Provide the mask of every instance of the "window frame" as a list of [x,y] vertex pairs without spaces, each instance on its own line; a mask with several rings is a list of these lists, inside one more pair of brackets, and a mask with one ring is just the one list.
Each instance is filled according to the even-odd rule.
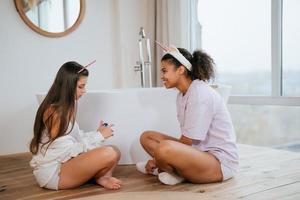
[[283,25],[282,27],[283,13],[283,0],[271,0],[271,95],[269,96],[235,95],[230,95],[228,102],[228,104],[251,105],[271,105],[294,106],[300,106],[300,96],[294,97],[283,96],[283,86],[282,73],[283,75],[282,68],[283,70],[282,61],[282,31]]
[[239,104],[262,105],[271,105],[294,106],[300,106],[300,97],[293,97],[283,96],[283,90],[282,71],[283,67],[282,62],[282,36],[283,4],[283,0],[271,0],[271,84],[271,96],[237,96],[233,95],[229,97],[229,104]]

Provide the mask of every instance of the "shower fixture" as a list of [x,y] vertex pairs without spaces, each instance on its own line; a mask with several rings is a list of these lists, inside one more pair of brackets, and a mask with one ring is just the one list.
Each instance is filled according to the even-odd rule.
[[[138,43],[139,47],[139,61],[135,62],[138,64],[135,66],[134,65],[134,70],[141,73],[141,86],[144,87],[152,87],[152,82],[151,63],[151,56],[150,43],[150,39],[146,37],[145,31],[143,27],[140,27]],[[146,59],[144,56],[146,53]]]

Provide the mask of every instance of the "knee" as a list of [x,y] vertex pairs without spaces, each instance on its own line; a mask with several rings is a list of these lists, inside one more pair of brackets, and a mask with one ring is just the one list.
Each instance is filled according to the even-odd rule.
[[151,131],[145,131],[141,134],[140,138],[140,142],[143,146],[145,144],[147,139],[149,139],[151,135]]
[[173,153],[175,148],[174,149],[175,144],[174,143],[176,142],[169,140],[164,140],[160,142],[157,149],[155,150],[154,155],[155,159],[160,160],[165,160],[169,157],[171,157],[172,153]]
[[113,165],[117,163],[119,161],[121,154],[118,148],[114,146],[108,145],[110,146],[104,146],[100,148],[102,150],[99,152],[99,156],[100,162],[103,162],[109,165]]
[[115,156],[117,161],[119,161],[121,156],[121,153],[117,146],[113,145],[108,145],[108,147],[111,147],[114,151],[114,153],[113,153]]

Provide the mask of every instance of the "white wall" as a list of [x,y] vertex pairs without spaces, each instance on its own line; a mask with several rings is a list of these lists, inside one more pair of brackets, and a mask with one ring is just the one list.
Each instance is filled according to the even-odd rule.
[[[150,38],[151,43],[152,61],[154,58],[154,48],[155,18],[155,0],[118,0],[116,5],[116,9],[120,12],[118,12],[119,24],[118,29],[119,37],[119,41],[118,45],[120,45],[119,52],[120,50],[121,60],[120,58],[122,68],[120,80],[120,84],[124,87],[135,87],[141,85],[140,72],[135,72],[134,67],[139,59],[138,43],[140,26],[145,29],[146,38]],[[152,74],[154,74],[154,69],[155,67],[153,62],[152,67]],[[153,76],[153,81],[155,78]],[[146,54],[144,57],[146,58]]]
[[[39,35],[26,26],[16,11],[13,0],[2,0],[0,3],[0,72],[1,76],[0,89],[0,155],[22,152],[28,151],[28,145],[33,133],[32,129],[37,105],[35,94],[47,91],[51,84],[59,67],[66,61],[73,60],[86,64],[94,59],[97,60],[96,64],[90,68],[90,73],[88,89],[92,90],[97,89],[105,89],[123,87],[133,87],[138,86],[139,81],[135,73],[127,73],[124,75],[123,71],[131,70],[129,66],[134,59],[135,54],[138,55],[138,50],[136,46],[139,26],[148,26],[142,23],[144,21],[143,17],[148,17],[143,15],[141,7],[145,7],[147,1],[127,0],[126,2],[128,6],[123,10],[123,4],[122,0],[86,0],[86,14],[79,28],[69,35],[61,38],[49,38]],[[120,50],[123,44],[121,44],[122,38],[127,40],[125,52],[132,55],[129,61],[125,62],[126,66],[124,66],[124,59],[127,55],[123,55],[121,60],[121,54],[124,50]],[[123,38],[134,32],[136,37]],[[127,29],[126,23],[131,24]],[[129,5],[135,5],[131,9]],[[128,14],[130,18],[126,18]]]

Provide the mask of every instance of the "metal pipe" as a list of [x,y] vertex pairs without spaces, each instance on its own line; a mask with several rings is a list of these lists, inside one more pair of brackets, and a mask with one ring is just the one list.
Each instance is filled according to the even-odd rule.
[[139,55],[140,63],[139,61],[141,68],[140,67],[141,75],[141,81],[142,87],[145,87],[145,66],[143,52],[143,48],[142,39],[139,39]]
[[146,42],[147,48],[147,52],[148,60],[147,64],[148,64],[149,80],[149,87],[152,87],[152,74],[151,70],[152,72],[151,67],[151,53],[150,44],[150,40],[151,39],[147,38],[147,44]]
[[[135,71],[140,71],[141,75],[141,83],[142,87],[146,87],[146,74],[148,71],[148,75],[149,87],[152,87],[152,80],[151,61],[151,52],[150,39],[146,37],[145,31],[144,31],[143,27],[141,27],[139,33],[139,41],[138,39],[139,47],[139,60],[137,63],[139,64],[139,68],[137,70],[137,66],[135,67]],[[143,45],[146,45],[147,60],[144,59],[144,49]],[[146,70],[146,66],[147,68],[149,70]]]

